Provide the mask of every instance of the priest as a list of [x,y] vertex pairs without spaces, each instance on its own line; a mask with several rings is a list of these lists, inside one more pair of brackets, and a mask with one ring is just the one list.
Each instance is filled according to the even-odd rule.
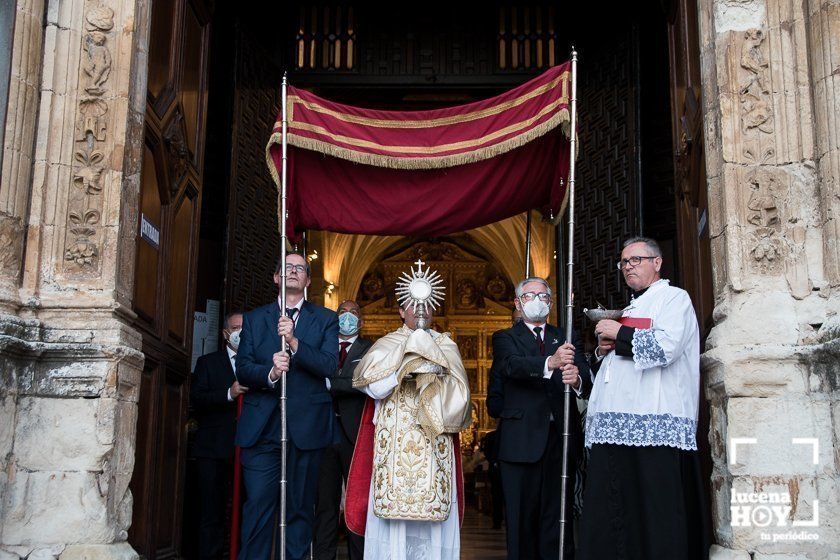
[[365,535],[365,560],[437,560],[458,559],[460,555],[460,520],[463,510],[463,491],[458,433],[469,426],[471,418],[469,384],[457,346],[448,335],[430,329],[434,308],[442,302],[443,290],[439,276],[418,260],[416,269],[404,274],[398,283],[397,294],[403,326],[376,341],[354,371],[353,386],[365,392],[370,398],[363,414],[347,490],[346,520],[349,530]]
[[690,560],[706,559],[709,547],[703,511],[703,491],[697,451],[697,426],[700,382],[699,359],[700,344],[697,318],[688,294],[661,277],[662,253],[655,240],[639,237],[627,240],[617,265],[633,295],[620,321],[602,320],[594,327],[600,342],[595,354],[600,363],[587,410],[585,444],[591,450],[584,497],[580,547],[583,560],[600,560],[606,558]]

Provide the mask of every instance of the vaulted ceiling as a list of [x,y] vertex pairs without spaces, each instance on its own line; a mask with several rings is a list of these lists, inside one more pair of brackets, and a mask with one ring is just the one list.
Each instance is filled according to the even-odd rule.
[[[363,278],[373,265],[405,238],[398,236],[379,236],[324,233],[322,251],[324,280],[337,286],[335,290],[325,298],[325,305],[334,309],[344,299],[355,299]],[[525,276],[525,264],[526,216],[522,214],[487,226],[465,232],[472,240],[483,248],[499,265],[514,286]],[[534,212],[532,223],[531,256],[531,275],[547,278],[553,277],[554,249],[554,228],[541,220],[539,213]]]

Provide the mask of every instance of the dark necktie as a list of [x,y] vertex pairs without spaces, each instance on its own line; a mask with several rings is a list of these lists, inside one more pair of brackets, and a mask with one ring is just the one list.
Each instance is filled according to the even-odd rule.
[[539,347],[540,355],[545,355],[545,348],[543,339],[541,335],[543,330],[542,327],[535,327],[533,330]]
[[287,308],[286,311],[287,316],[296,322],[295,319],[298,309],[293,307],[294,308]]
[[352,344],[348,341],[340,341],[339,364],[337,368],[342,369],[348,354],[348,347]]

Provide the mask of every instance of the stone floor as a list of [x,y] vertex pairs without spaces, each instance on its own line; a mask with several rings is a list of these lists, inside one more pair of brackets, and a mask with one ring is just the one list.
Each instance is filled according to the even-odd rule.
[[[492,528],[492,521],[490,517],[480,513],[475,508],[466,508],[465,516],[461,531],[461,560],[504,560],[506,556],[505,536],[504,529],[496,530]],[[348,560],[347,550],[343,540],[339,545],[337,560]]]
[[480,513],[471,507],[465,510],[465,516],[461,531],[461,560],[504,560],[506,556],[505,534],[504,529],[493,529],[491,517]]

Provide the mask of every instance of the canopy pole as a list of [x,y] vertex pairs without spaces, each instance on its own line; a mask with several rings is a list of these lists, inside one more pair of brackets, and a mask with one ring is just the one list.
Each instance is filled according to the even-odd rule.
[[[287,149],[288,145],[287,132],[287,73],[284,72],[281,89],[282,97],[281,103],[282,121],[281,125],[282,147],[280,223],[281,231],[281,245],[280,268],[281,287],[280,294],[280,307],[281,317],[286,316],[286,282],[287,278],[286,267],[287,245]],[[281,477],[280,484],[281,500],[279,516],[280,542],[280,560],[285,560],[286,555],[287,479],[287,461],[288,449],[287,426],[287,376],[284,372],[281,376],[281,395],[280,399],[281,413]],[[281,352],[288,352],[285,337],[281,337]]]
[[[570,158],[568,186],[569,190],[568,207],[568,234],[566,300],[566,311],[565,334],[567,343],[572,343],[573,309],[574,233],[575,189],[575,177],[576,165],[575,156],[577,152],[577,114],[576,107],[577,85],[577,59],[578,53],[572,45],[571,56],[570,142]],[[572,399],[570,385],[565,384],[564,388],[562,449],[560,538],[559,555],[560,560],[565,560],[566,536],[566,525],[572,521],[567,518],[567,506],[569,498],[569,486],[571,477],[569,476],[570,410]],[[562,222],[558,221],[557,228],[562,228]],[[558,235],[558,239],[563,237]]]
[[529,209],[526,213],[526,229],[525,252],[525,278],[529,278],[531,275],[531,263],[532,225],[532,213]]

